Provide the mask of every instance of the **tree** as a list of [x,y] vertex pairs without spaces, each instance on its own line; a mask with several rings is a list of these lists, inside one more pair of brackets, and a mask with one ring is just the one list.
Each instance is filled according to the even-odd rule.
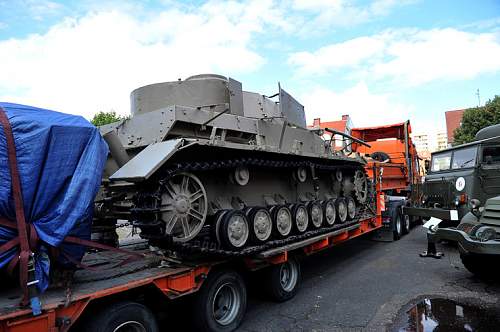
[[91,121],[92,124],[96,126],[100,126],[111,123],[126,119],[125,117],[118,115],[117,115],[115,111],[112,111],[106,112],[101,111],[94,115],[94,116]]
[[463,114],[462,122],[461,126],[454,131],[454,145],[459,145],[473,141],[476,134],[479,130],[488,126],[500,123],[500,96],[496,95],[493,99],[488,101],[484,106],[466,109]]

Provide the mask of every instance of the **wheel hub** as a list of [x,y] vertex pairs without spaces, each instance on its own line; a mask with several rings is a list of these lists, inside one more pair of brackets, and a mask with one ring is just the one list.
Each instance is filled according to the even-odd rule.
[[229,227],[229,232],[232,238],[236,240],[239,240],[244,236],[245,232],[244,228],[245,225],[241,218],[236,217],[232,222]]
[[268,216],[264,213],[257,212],[259,213],[256,214],[255,225],[257,233],[262,234],[266,234],[268,231],[270,225]]
[[181,195],[177,197],[176,198],[174,204],[176,211],[181,214],[184,214],[190,209],[191,205],[188,199],[185,195]]
[[280,233],[283,234],[288,233],[291,227],[291,216],[286,208],[282,208],[278,211],[277,216],[277,225],[280,230]]
[[300,208],[297,212],[296,218],[298,226],[303,228],[304,227],[307,225],[307,213],[304,208]]

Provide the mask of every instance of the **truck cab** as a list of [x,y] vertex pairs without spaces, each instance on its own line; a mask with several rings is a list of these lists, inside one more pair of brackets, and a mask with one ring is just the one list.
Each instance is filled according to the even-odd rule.
[[426,218],[435,217],[443,220],[440,226],[456,226],[460,220],[469,210],[468,204],[471,199],[477,199],[483,202],[490,198],[500,194],[500,124],[485,128],[478,132],[473,142],[461,145],[434,153],[432,155],[429,169],[423,184],[422,207],[407,209],[407,213],[420,216]]

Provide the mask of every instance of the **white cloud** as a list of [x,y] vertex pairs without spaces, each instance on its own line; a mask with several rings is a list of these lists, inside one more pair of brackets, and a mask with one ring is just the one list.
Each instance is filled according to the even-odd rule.
[[470,79],[484,73],[492,73],[500,71],[500,34],[495,32],[485,33],[471,33],[450,28],[426,30],[408,29],[387,31],[368,37],[360,37],[343,42],[325,46],[313,52],[300,52],[289,55],[289,63],[295,66],[301,75],[328,73],[335,69],[346,68],[362,76],[377,79],[390,79],[397,83],[412,86],[420,85],[436,80]]
[[342,91],[336,91],[318,86],[302,93],[299,99],[305,106],[307,123],[311,124],[314,118],[321,118],[322,121],[334,121],[339,120],[343,114],[349,114],[355,126],[361,127],[388,124],[402,122],[409,119],[410,114],[415,110],[410,106],[401,104],[395,100],[394,96],[387,94],[378,94],[371,92],[365,82],[362,81],[349,88]]
[[31,35],[24,39],[13,39],[0,41],[0,71],[7,79],[0,81],[1,100],[31,104],[90,117],[98,111],[113,109],[121,113],[127,113],[129,109],[129,94],[133,89],[145,84],[186,77],[193,74],[208,72],[219,72],[224,74],[250,72],[259,68],[266,60],[251,47],[253,36],[262,31],[264,25],[283,24],[279,16],[273,17],[274,12],[270,1],[263,0],[246,3],[228,3],[210,2],[199,8],[185,11],[172,9],[150,15],[139,20],[130,14],[119,11],[92,12],[79,19],[67,18],[42,35]]
[[385,45],[382,39],[374,37],[360,37],[340,43],[329,45],[321,48],[314,52],[299,52],[292,54],[289,58],[288,63],[299,68],[300,73],[305,74],[317,74],[326,73],[334,69],[349,66],[354,66],[373,57],[383,51]]
[[312,19],[303,20],[299,28],[300,34],[305,35],[327,31],[333,27],[348,27],[373,20],[380,17],[387,15],[396,8],[416,2],[416,0],[375,0],[366,5],[357,5],[354,1],[338,0],[293,0],[292,9],[312,14]]
[[409,34],[395,34],[393,39],[389,41],[385,51],[389,59],[379,63],[374,67],[372,72],[378,77],[390,77],[410,85],[418,85],[427,83],[434,80],[442,79],[449,80],[473,78],[481,74],[500,71],[500,35],[493,33],[471,33],[449,28],[420,31]]

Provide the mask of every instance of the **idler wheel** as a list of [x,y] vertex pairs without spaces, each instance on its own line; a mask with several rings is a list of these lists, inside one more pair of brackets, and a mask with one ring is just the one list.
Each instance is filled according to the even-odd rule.
[[291,210],[294,229],[299,233],[304,233],[307,229],[309,222],[309,218],[307,209],[305,205],[303,204],[294,204],[290,206]]
[[249,223],[250,231],[250,237],[254,243],[261,243],[267,241],[270,237],[272,233],[273,228],[273,224],[271,216],[268,210],[264,208],[255,207],[250,209],[247,214]]
[[335,205],[337,213],[337,216],[340,223],[344,223],[347,220],[348,210],[346,199],[344,197],[340,197],[335,200]]
[[286,237],[290,234],[292,227],[292,215],[290,209],[287,207],[282,205],[278,205],[271,208],[271,214],[274,226],[274,229],[278,236],[282,237]]
[[243,212],[239,210],[231,210],[221,216],[220,222],[217,224],[218,230],[219,240],[223,247],[232,250],[237,250],[243,248],[246,244],[249,237],[249,226],[247,218]]
[[335,200],[331,199],[328,200],[324,201],[323,200],[322,206],[323,210],[324,218],[325,221],[328,226],[332,226],[335,222],[336,218],[336,213]]
[[322,226],[323,220],[323,210],[320,202],[318,201],[312,201],[307,204],[308,211],[309,213],[309,217],[314,228],[318,228]]
[[356,204],[354,199],[350,196],[348,197],[346,197],[347,207],[347,219],[352,220],[355,218],[356,212]]

